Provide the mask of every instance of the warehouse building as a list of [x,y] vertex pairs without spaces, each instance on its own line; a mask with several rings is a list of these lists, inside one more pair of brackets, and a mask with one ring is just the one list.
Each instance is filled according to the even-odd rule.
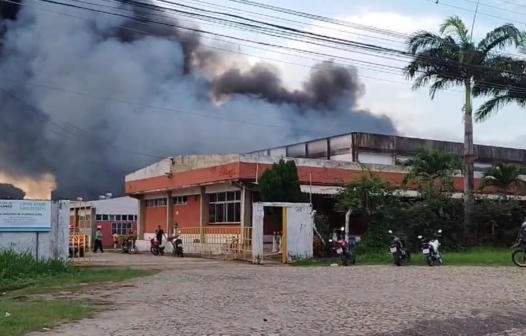
[[[400,184],[406,173],[403,168],[395,165],[395,161],[409,158],[421,148],[436,149],[461,156],[463,147],[460,143],[360,133],[352,133],[244,154],[182,156],[165,159],[126,176],[125,185],[126,194],[138,200],[139,211],[138,226],[139,238],[150,238],[159,224],[170,234],[178,228],[223,228],[225,232],[238,232],[241,228],[250,226],[252,218],[252,203],[259,200],[257,183],[263,172],[281,158],[289,158],[296,161],[302,190],[306,193],[324,198],[337,192],[341,181],[347,182],[362,175],[362,162],[385,178]],[[526,161],[526,150],[475,145],[476,163],[476,185],[480,183],[481,171],[498,161],[522,164]],[[460,193],[463,188],[462,177],[455,177],[455,187]],[[271,225],[264,234],[271,235],[275,229]]]

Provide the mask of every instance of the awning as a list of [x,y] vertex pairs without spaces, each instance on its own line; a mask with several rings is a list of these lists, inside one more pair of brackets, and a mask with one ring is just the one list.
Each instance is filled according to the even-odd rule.
[[[308,194],[310,193],[314,194],[327,195],[335,195],[343,188],[338,186],[320,186],[300,185],[301,191]],[[418,191],[414,190],[404,190],[400,192],[400,196],[405,197],[413,198],[419,196]],[[497,194],[475,194],[475,198],[479,198],[496,199],[501,196]],[[513,195],[509,195],[508,198],[511,199],[522,200],[522,201],[526,200],[526,196]],[[457,193],[452,193],[451,198],[456,198],[458,199],[463,198],[463,193],[455,192]]]
[[342,188],[343,187],[333,186],[316,186],[304,185],[300,185],[301,191],[304,193],[308,193],[326,195],[334,195],[338,193]]

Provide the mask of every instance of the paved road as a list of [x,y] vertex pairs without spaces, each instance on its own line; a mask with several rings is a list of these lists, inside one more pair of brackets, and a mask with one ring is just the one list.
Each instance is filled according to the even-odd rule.
[[397,267],[377,266],[306,268],[284,267],[262,267],[228,262],[177,260],[171,259],[165,271],[153,277],[136,281],[134,289],[125,286],[102,295],[102,299],[115,301],[120,305],[117,309],[104,312],[95,319],[64,326],[52,332],[53,335],[100,336],[144,336],[155,332],[157,336],[231,335],[247,336],[256,335],[306,335],[435,336],[526,336],[526,299],[524,287],[526,273],[519,268],[460,267]]

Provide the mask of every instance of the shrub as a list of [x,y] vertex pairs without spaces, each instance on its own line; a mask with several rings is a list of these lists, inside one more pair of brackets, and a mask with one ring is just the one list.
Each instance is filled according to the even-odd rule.
[[63,274],[74,272],[70,266],[66,261],[60,259],[38,260],[30,253],[18,253],[13,250],[0,250],[0,291],[12,290],[30,285],[41,279]]

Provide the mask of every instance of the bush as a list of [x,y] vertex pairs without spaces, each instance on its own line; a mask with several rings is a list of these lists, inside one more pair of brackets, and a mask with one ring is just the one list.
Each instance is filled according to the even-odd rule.
[[18,253],[12,250],[0,250],[0,291],[6,291],[25,287],[37,282],[39,280],[62,274],[66,274],[74,272],[70,266],[66,261],[59,259],[51,260],[38,260],[30,253]]
[[353,209],[353,221],[366,221],[367,231],[362,238],[362,242],[357,249],[357,253],[378,253],[384,251],[389,241],[387,231],[391,230],[398,235],[403,235],[410,249],[416,251],[419,247],[418,235],[430,236],[439,229],[443,230],[441,242],[447,251],[459,251],[482,246],[489,246],[501,248],[509,247],[514,241],[524,217],[524,207],[522,202],[509,197],[502,197],[498,199],[489,199],[481,195],[477,198],[471,226],[464,225],[463,200],[452,198],[448,181],[428,180],[422,178],[412,185],[417,188],[418,197],[410,198],[401,196],[400,186],[383,179],[377,174],[365,169],[362,177],[347,184],[336,197],[338,210],[342,212]]

